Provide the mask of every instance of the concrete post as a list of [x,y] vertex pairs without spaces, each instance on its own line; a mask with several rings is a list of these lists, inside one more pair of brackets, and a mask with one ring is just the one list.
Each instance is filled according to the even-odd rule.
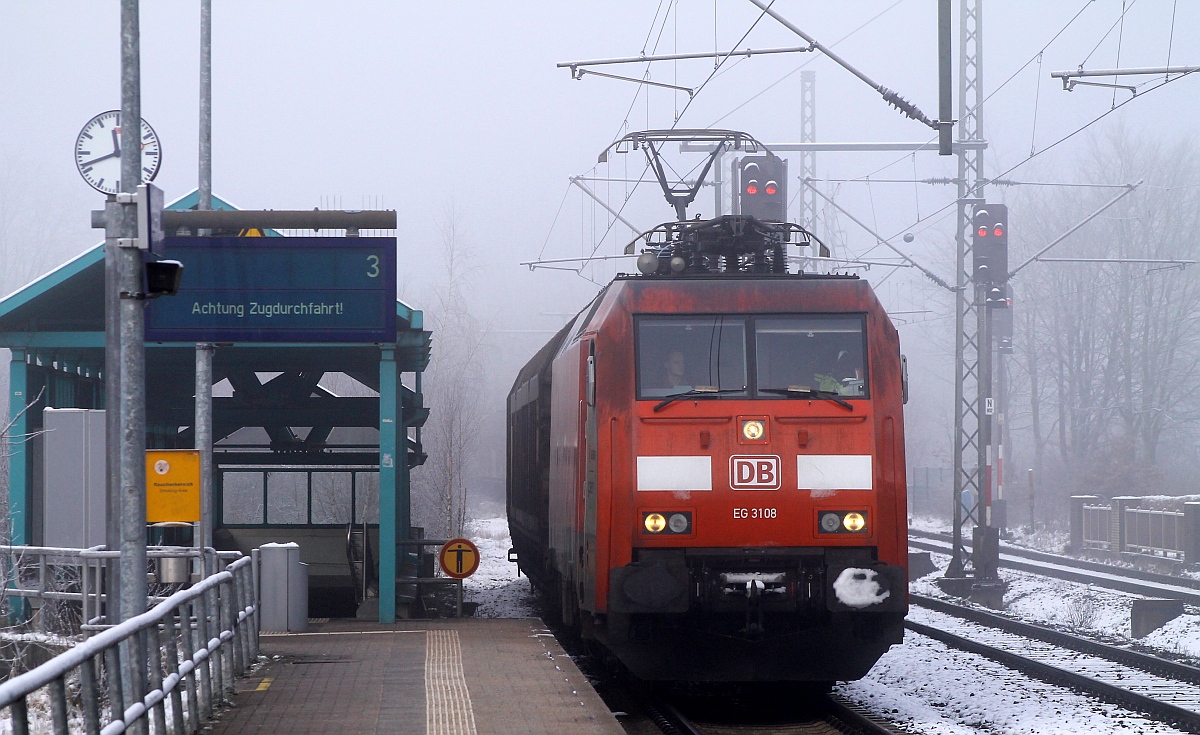
[[1126,543],[1128,535],[1127,523],[1125,510],[1128,508],[1137,508],[1140,504],[1141,498],[1134,496],[1122,496],[1112,498],[1111,503],[1114,512],[1117,513],[1117,525],[1118,531],[1115,550],[1119,553],[1124,553],[1126,549]]
[[1190,564],[1200,563],[1200,502],[1184,502],[1184,520],[1182,532],[1182,541],[1185,563]]

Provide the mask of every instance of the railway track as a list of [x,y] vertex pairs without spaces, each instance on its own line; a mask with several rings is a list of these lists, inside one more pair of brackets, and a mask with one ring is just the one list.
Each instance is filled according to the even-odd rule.
[[972,622],[1107,660],[1168,678],[1200,685],[1200,668],[1156,655],[1098,641],[1040,625],[1021,621],[975,608],[961,605],[941,599],[910,593],[909,598],[910,604],[954,616]]
[[1104,701],[1174,725],[1190,732],[1200,733],[1200,669],[1094,642],[1036,626],[1009,620],[978,611],[962,609],[946,612],[935,610],[917,598],[906,625],[911,631],[939,641],[953,648],[983,656],[1033,678],[1086,693]]
[[[1149,597],[1166,597],[1181,600],[1188,604],[1200,606],[1200,581],[1089,562],[1007,546],[1002,547],[999,566]],[[948,555],[952,548],[951,542],[935,534],[921,534],[910,531],[909,547]]]
[[[1066,556],[1013,545],[1001,542],[1001,553],[1009,556],[1104,573],[1116,573],[1123,576],[1144,581],[1185,587],[1200,590],[1200,580],[1179,576],[1148,571],[1131,567],[1123,567],[1092,560]],[[939,547],[949,549],[951,545],[950,533],[938,533],[909,529],[910,543],[913,539],[940,542]],[[968,551],[971,547],[969,543],[964,546]]]
[[665,735],[897,735],[908,731],[895,728],[876,718],[866,711],[832,693],[824,697],[814,708],[812,713],[791,721],[764,723],[718,722],[689,718],[675,706],[664,701],[642,703],[648,715]]

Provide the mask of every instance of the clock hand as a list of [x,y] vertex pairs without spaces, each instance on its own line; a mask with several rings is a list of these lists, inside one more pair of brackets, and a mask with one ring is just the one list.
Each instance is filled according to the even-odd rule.
[[120,153],[119,150],[113,152],[86,162],[79,164],[82,167],[91,166],[98,162],[114,157],[119,157]]
[[120,146],[120,142],[118,129],[114,128],[111,132],[113,141],[114,150],[114,154],[119,156]]

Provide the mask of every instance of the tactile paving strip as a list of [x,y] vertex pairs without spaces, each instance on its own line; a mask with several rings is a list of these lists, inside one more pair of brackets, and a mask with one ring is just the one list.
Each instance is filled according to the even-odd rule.
[[427,727],[427,735],[476,735],[474,716],[469,692],[463,672],[458,630],[427,630],[425,678]]

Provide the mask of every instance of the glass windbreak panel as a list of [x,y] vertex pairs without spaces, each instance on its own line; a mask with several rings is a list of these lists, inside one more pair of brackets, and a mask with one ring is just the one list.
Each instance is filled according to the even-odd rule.
[[355,473],[355,523],[361,523],[365,522],[375,524],[379,522],[379,472],[360,471]]
[[263,472],[222,472],[222,522],[228,525],[263,524]]
[[351,521],[352,501],[351,492],[352,476],[350,472],[315,472],[311,472],[311,523],[316,524],[334,524],[345,525]]
[[268,472],[267,477],[267,524],[306,524],[308,520],[308,477],[306,472]]
[[761,397],[773,397],[771,391],[804,390],[820,390],[846,397],[868,397],[868,385],[865,361],[864,317],[860,315],[802,316],[756,317],[755,324],[757,375],[757,390]]
[[727,316],[687,316],[683,317],[642,317],[637,321],[639,398],[656,398],[693,390],[722,390],[724,395],[745,395],[746,381],[746,324],[744,318]]

